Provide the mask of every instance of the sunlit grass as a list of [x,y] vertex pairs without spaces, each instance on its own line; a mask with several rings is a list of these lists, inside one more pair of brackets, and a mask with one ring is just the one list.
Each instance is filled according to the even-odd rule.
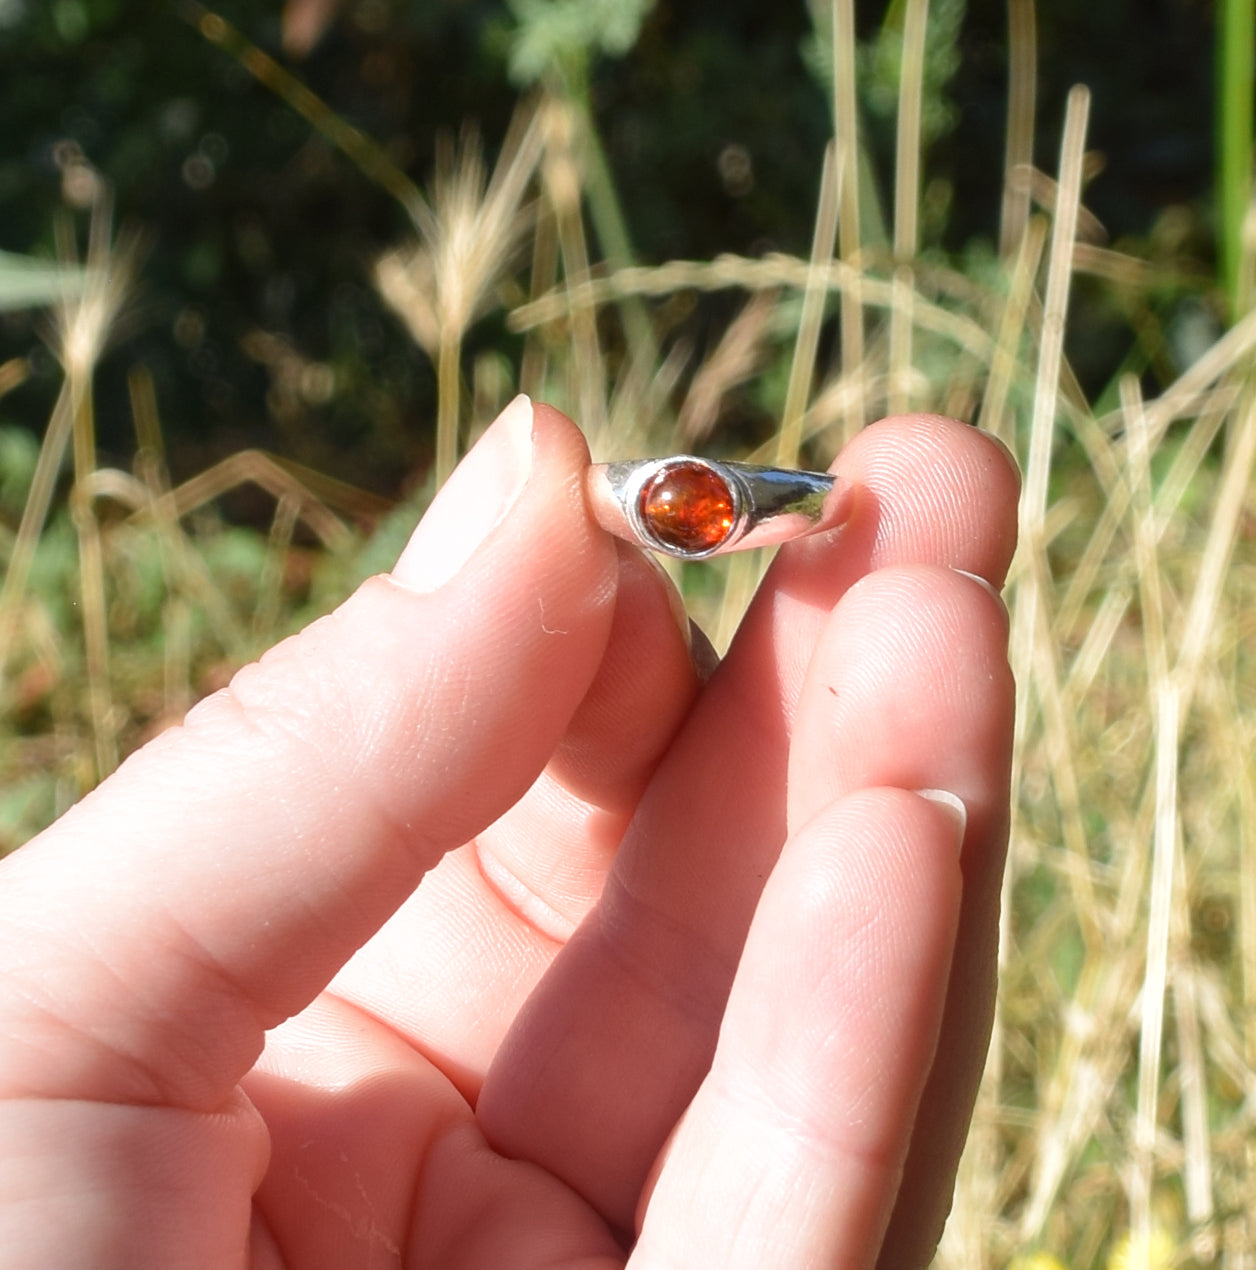
[[[816,154],[817,209],[811,254],[598,265],[587,223],[587,103],[543,96],[490,174],[474,145],[450,152],[426,195],[393,172],[385,181],[414,213],[415,237],[382,257],[377,282],[438,368],[441,473],[514,389],[465,359],[463,336],[495,304],[524,338],[516,385],[569,411],[586,429],[596,458],[735,445],[720,429],[722,402],[752,384],[781,425],[746,458],[825,464],[858,426],[892,409],[955,412],[1001,437],[1024,469],[1019,548],[1006,592],[1018,693],[1013,810],[995,1034],[939,1266],[954,1270],[1127,1270],[1211,1264],[1251,1265],[1256,1245],[1256,678],[1251,665],[1256,589],[1250,478],[1256,455],[1255,315],[1249,314],[1152,397],[1138,379],[1123,376],[1102,413],[1087,401],[1067,362],[1069,300],[1081,272],[1133,294],[1156,280],[1149,265],[1092,243],[1084,196],[1088,94],[1074,90],[1055,172],[1032,172],[1033,6],[1013,0],[1006,177],[998,249],[974,255],[964,272],[921,241],[921,66],[928,13],[923,2],[900,6],[904,31],[891,245],[862,241],[852,5],[825,6],[837,127],[828,154]],[[5,659],[0,775],[3,846],[20,840],[238,664],[389,558],[419,508],[404,508],[367,542],[358,528],[381,514],[369,497],[269,456],[246,452],[172,490],[162,461],[158,403],[141,368],[131,378],[138,453],[131,472],[95,466],[89,385],[100,341],[75,360],[69,307],[62,328],[66,387],[31,473],[20,527],[0,544],[6,563],[0,630]],[[693,608],[722,645],[735,627],[764,561],[746,556],[681,571]],[[669,303],[699,303],[714,290],[745,297],[722,339],[701,359],[670,333]],[[259,483],[276,501],[269,534],[231,529],[212,506],[240,481]],[[289,77],[276,82],[334,141],[337,123]],[[72,441],[76,463],[68,516],[54,502],[61,451]],[[346,133],[368,174],[375,149]]]

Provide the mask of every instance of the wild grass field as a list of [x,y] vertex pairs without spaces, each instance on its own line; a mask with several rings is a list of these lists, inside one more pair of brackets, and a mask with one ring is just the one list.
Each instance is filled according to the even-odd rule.
[[[0,434],[0,847],[14,848],[229,672],[390,560],[434,485],[516,389],[556,403],[580,422],[598,459],[683,450],[731,453],[720,407],[751,382],[780,419],[776,434],[741,459],[822,466],[865,421],[910,409],[955,415],[1002,438],[1023,466],[1020,544],[1006,591],[1018,698],[1011,840],[1002,927],[1000,999],[988,1064],[938,1266],[946,1270],[1256,1266],[1256,514],[1251,492],[1256,446],[1256,314],[1251,308],[1250,133],[1237,124],[1227,264],[1228,321],[1195,345],[1162,323],[1149,296],[1205,286],[1176,260],[1170,225],[1158,256],[1110,248],[1086,206],[1090,93],[1073,89],[1054,170],[1034,168],[1034,15],[1029,0],[1011,2],[1005,176],[998,245],[955,259],[929,240],[921,129],[928,103],[929,4],[897,5],[897,149],[892,187],[874,189],[860,154],[852,0],[815,6],[836,134],[816,162],[812,252],[639,263],[618,247],[621,210],[580,82],[550,80],[524,101],[509,136],[450,140],[420,186],[214,12],[194,11],[208,57],[233,57],[406,207],[413,233],[377,254],[372,282],[436,370],[435,468],[423,489],[400,507],[277,456],[247,449],[175,486],[164,464],[162,407],[143,363],[128,367],[134,461],[109,467],[97,457],[94,376],[145,262],[135,243],[114,231],[105,184],[92,190],[90,226],[65,222],[61,267],[0,258],[0,304],[45,306],[62,389],[49,419]],[[1139,355],[1089,400],[1064,351],[1081,303],[1103,303],[1127,315]],[[718,648],[726,645],[765,562],[754,554],[682,569],[681,586]],[[698,349],[677,335],[682,317],[717,293],[736,308],[717,341]],[[219,500],[245,483],[264,490],[271,513],[266,531],[231,523]],[[466,348],[466,335],[490,312],[520,336],[518,358]],[[282,384],[313,402],[336,391],[326,367],[293,356]],[[0,364],[0,396],[18,388],[27,367],[19,357]],[[1238,59],[1234,92],[1250,94],[1250,70]]]

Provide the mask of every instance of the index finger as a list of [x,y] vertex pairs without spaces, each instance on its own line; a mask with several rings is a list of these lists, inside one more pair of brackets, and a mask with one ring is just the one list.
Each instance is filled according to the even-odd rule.
[[595,675],[610,627],[617,577],[615,548],[586,518],[579,477],[589,455],[574,424],[518,397],[438,496],[392,576],[371,579],[337,611],[276,648],[141,752],[41,837],[0,865],[0,1033],[4,1038],[0,1094],[214,1107],[257,1058],[265,1029],[303,1008],[444,854],[500,815],[540,772]]

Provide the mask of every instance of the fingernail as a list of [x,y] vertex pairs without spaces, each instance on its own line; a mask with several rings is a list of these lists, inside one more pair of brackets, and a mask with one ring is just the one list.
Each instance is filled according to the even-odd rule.
[[963,801],[955,794],[946,790],[931,788],[923,788],[915,791],[917,795],[945,808],[953,819],[956,827],[956,848],[957,852],[962,848],[967,824],[967,809]]
[[705,632],[695,623],[691,622],[689,637],[691,661],[698,676],[700,683],[704,684],[709,681],[720,664],[720,657]]
[[952,568],[953,572],[974,582],[991,596],[997,603],[1002,613],[1007,617],[1007,611],[1006,604],[1001,593],[989,580],[982,576],[959,568]]
[[532,466],[533,405],[528,396],[520,394],[507,406],[461,462],[438,493],[412,535],[392,571],[391,579],[408,589],[422,593],[434,591],[452,579],[508,513],[527,482]]
[[834,486],[825,498],[818,522],[802,536],[806,537],[813,535],[818,537],[840,528],[850,520],[855,510],[857,486],[837,473],[830,473],[834,478]]
[[1016,478],[1018,488],[1022,485],[1023,478],[1020,465],[1014,452],[1008,444],[992,433],[983,431],[982,435],[995,444],[995,448],[999,451]]
[[1002,597],[999,591],[983,576],[958,568],[954,568],[951,570],[959,575],[969,579],[977,584],[990,595],[1002,603]]
[[838,527],[850,519],[854,511],[857,491],[857,486],[839,474],[834,473],[835,481],[833,490],[826,500],[825,511],[826,528]]

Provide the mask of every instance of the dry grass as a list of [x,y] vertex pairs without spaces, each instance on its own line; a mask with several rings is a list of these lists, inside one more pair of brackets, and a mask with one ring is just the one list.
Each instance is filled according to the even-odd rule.
[[[1012,833],[1001,942],[1002,983],[993,1044],[939,1266],[954,1270],[1256,1265],[1256,736],[1256,694],[1251,662],[1256,565],[1249,489],[1256,453],[1255,314],[1249,314],[1154,400],[1123,382],[1117,412],[1099,418],[1079,390],[1064,353],[1070,286],[1080,270],[1129,288],[1146,284],[1146,266],[1089,244],[1082,198],[1088,94],[1074,90],[1056,176],[1029,173],[1034,63],[1029,5],[1014,2],[1007,163],[997,279],[962,277],[919,254],[920,95],[926,4],[907,3],[892,252],[875,252],[860,241],[852,5],[836,0],[830,12],[838,135],[821,163],[812,256],[730,257],[598,270],[591,261],[583,202],[586,113],[561,99],[540,102],[490,175],[472,147],[443,169],[430,202],[406,185],[419,237],[381,263],[380,282],[440,371],[442,466],[491,419],[509,387],[473,392],[463,382],[461,337],[485,305],[509,301],[513,327],[527,334],[518,384],[580,418],[598,458],[724,443],[717,426],[722,398],[765,368],[781,368],[780,430],[753,457],[788,463],[828,459],[863,422],[889,410],[935,409],[972,418],[1016,450],[1025,471],[1019,549],[1007,589],[1018,696]],[[176,491],[164,480],[155,406],[141,376],[133,385],[140,452],[134,474],[95,470],[90,439],[90,356],[66,360],[66,386],[9,560],[0,614],[11,738],[4,773],[54,772],[53,810],[113,765],[116,753],[213,681],[213,665],[241,660],[284,625],[282,580],[294,567],[293,525],[300,518],[336,555],[353,543],[352,520],[366,509],[348,491],[260,456],[244,456]],[[198,527],[197,510],[240,478],[261,481],[276,497],[275,527],[257,559],[260,580],[240,600],[215,562],[222,527]],[[138,725],[118,714],[140,691],[120,665],[119,601],[146,550],[159,561],[161,698]],[[82,599],[80,637],[66,638],[67,617],[37,584],[35,565],[60,452],[72,437],[77,466],[73,502]],[[703,365],[666,332],[667,301],[714,290],[746,292],[746,308]],[[690,567],[684,583],[706,625],[726,641],[757,579],[761,558]],[[825,365],[820,334],[836,314],[841,356]],[[530,233],[526,277],[515,279],[513,250]]]

